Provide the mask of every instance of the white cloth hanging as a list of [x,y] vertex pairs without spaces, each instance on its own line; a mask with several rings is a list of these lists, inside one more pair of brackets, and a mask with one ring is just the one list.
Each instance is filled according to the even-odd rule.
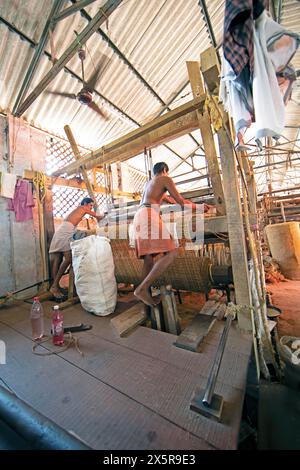
[[14,197],[15,188],[17,180],[17,175],[8,173],[1,172],[0,192],[0,196],[13,199],[12,198]]
[[237,144],[241,144],[245,130],[254,122],[255,134],[257,139],[266,136],[279,138],[283,131],[284,127],[285,112],[283,94],[287,103],[286,87],[280,87],[276,73],[286,70],[300,43],[300,35],[287,30],[269,17],[265,10],[253,23],[254,63],[253,80],[251,84],[249,69],[244,69],[238,78],[224,56],[222,63],[222,71],[220,91],[220,98],[224,103],[225,108],[233,118],[237,135]]

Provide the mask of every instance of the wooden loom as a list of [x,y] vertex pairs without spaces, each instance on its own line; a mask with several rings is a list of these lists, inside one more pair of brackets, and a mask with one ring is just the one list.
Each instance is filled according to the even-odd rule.
[[[150,148],[160,145],[187,133],[200,129],[218,214],[226,217],[230,245],[236,301],[241,307],[238,316],[239,325],[242,329],[250,331],[252,327],[250,311],[251,299],[248,264],[239,184],[239,179],[233,145],[230,135],[230,119],[220,104],[216,104],[219,84],[219,62],[214,48],[210,48],[201,54],[201,75],[199,62],[188,62],[188,71],[194,99],[109,144],[74,162],[59,170],[55,175],[63,173],[71,175],[83,168],[87,170],[103,164],[109,164],[126,160],[143,152],[145,147]],[[219,142],[220,157],[222,169],[222,180],[221,177],[212,127],[213,127]],[[221,120],[221,126],[216,126],[212,118],[213,110],[217,111]],[[116,245],[112,249],[120,254],[121,248]],[[138,268],[132,266],[132,271],[137,272]],[[195,274],[196,278],[199,271],[196,267]],[[182,265],[185,262],[180,257]],[[202,285],[202,280],[196,282]]]

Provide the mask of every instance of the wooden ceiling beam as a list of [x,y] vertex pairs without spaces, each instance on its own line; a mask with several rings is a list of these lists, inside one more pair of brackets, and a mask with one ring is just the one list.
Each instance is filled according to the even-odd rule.
[[201,96],[155,119],[149,123],[100,148],[83,158],[70,164],[54,173],[54,175],[65,174],[75,174],[80,168],[91,169],[98,165],[107,164],[126,160],[139,154],[146,148],[151,148],[162,144],[194,130],[198,128],[198,120],[196,112],[197,109],[203,109],[205,95]]

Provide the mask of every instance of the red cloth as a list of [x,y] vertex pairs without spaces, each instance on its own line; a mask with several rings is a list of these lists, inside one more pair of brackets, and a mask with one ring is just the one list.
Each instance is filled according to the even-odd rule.
[[8,201],[8,210],[15,212],[15,217],[17,222],[20,222],[33,219],[33,214],[32,209],[35,205],[32,193],[32,187],[28,181],[20,179],[18,179],[15,189],[14,198]]
[[159,210],[152,207],[141,206],[136,213],[133,221],[136,253],[138,258],[141,258],[146,255],[151,254],[156,254],[168,252],[173,250],[176,248],[176,244],[173,238],[167,229],[161,217]]

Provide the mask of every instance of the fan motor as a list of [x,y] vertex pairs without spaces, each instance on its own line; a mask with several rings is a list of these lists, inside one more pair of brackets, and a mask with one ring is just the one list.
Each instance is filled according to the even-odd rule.
[[82,90],[78,95],[78,99],[81,104],[85,104],[87,105],[91,103],[92,101],[92,95],[89,91],[85,90]]

